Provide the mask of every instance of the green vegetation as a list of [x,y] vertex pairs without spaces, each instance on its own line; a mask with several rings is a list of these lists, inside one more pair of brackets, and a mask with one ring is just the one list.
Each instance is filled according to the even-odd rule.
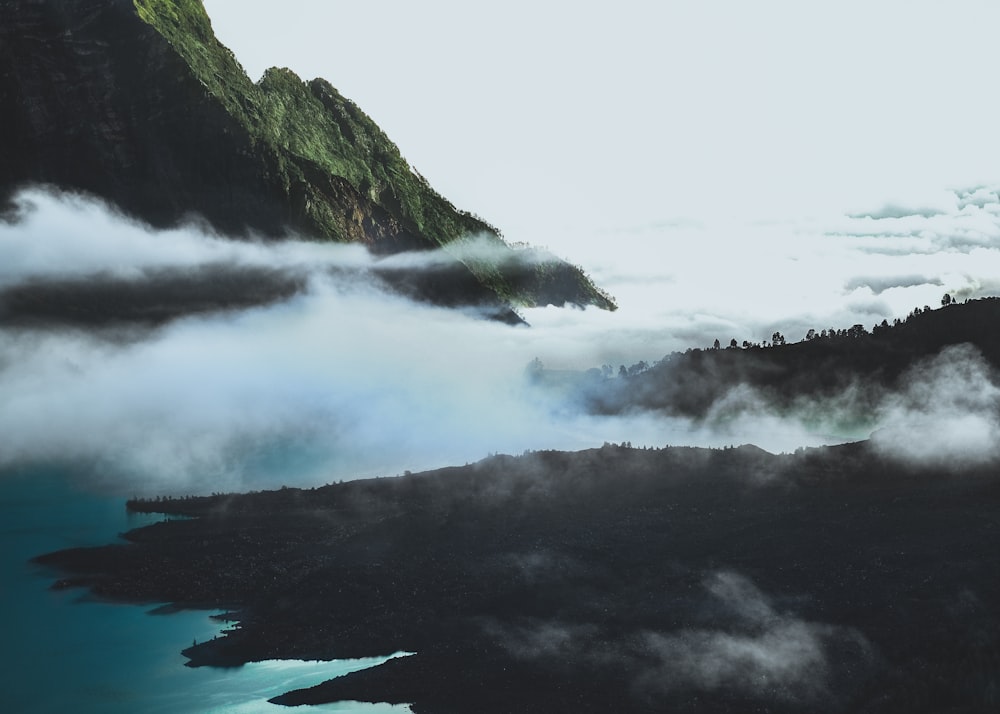
[[[516,305],[538,305],[537,284],[546,280],[548,266],[539,265],[530,279],[511,279],[495,260],[471,257],[461,248],[465,240],[475,238],[492,243],[503,252],[507,247],[498,230],[471,214],[456,209],[411,168],[398,149],[368,116],[323,78],[305,82],[288,69],[270,68],[255,85],[231,52],[215,38],[210,21],[200,0],[133,0],[139,17],[158,31],[182,57],[205,88],[247,132],[256,150],[272,158],[282,188],[301,205],[305,221],[317,235],[339,241],[369,241],[364,202],[374,204],[407,232],[419,237],[423,245],[444,247],[498,297]],[[614,302],[577,269],[562,265],[576,273],[568,299],[613,310]]]

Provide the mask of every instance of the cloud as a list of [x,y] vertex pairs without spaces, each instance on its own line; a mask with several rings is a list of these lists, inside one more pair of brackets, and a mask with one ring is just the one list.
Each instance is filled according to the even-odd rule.
[[[523,382],[524,366],[534,357],[589,366],[639,351],[652,337],[645,323],[618,324],[605,311],[532,310],[540,323],[528,331],[487,322],[473,315],[413,303],[386,290],[378,270],[432,271],[441,258],[433,253],[378,260],[356,246],[230,241],[204,234],[195,226],[154,233],[94,202],[75,197],[56,197],[36,191],[20,195],[21,218],[0,228],[0,356],[0,464],[58,460],[114,486],[149,491],[209,491],[376,475],[475,460],[490,452],[545,448],[581,448],[628,440],[637,444],[716,443],[717,434],[692,432],[686,422],[645,415],[605,418],[580,414],[531,392]],[[483,253],[491,248],[473,240],[465,248]],[[617,339],[598,338],[608,329]]]
[[[35,192],[20,195],[21,216],[15,223],[0,225],[0,432],[0,464],[61,460],[118,489],[193,492],[324,481],[392,473],[476,460],[490,452],[548,448],[580,449],[611,442],[716,446],[751,442],[776,452],[863,436],[843,431],[836,408],[828,419],[810,404],[791,414],[772,414],[755,395],[732,393],[702,425],[649,413],[604,417],[585,414],[564,399],[532,390],[524,381],[524,365],[537,356],[550,368],[580,369],[658,360],[672,350],[742,339],[762,340],[778,329],[794,341],[811,328],[871,324],[909,311],[914,304],[936,304],[943,289],[969,297],[998,283],[1000,255],[993,249],[893,259],[868,256],[864,262],[866,286],[844,287],[857,267],[860,248],[815,232],[757,226],[751,240],[735,243],[712,228],[670,228],[664,247],[679,249],[684,261],[652,260],[626,237],[611,253],[606,270],[621,276],[620,311],[526,309],[530,330],[479,320],[478,315],[413,303],[388,289],[378,273],[383,263],[359,247],[300,242],[228,241],[191,227],[154,233],[93,202]],[[389,270],[432,271],[440,256],[431,253],[390,259]],[[928,276],[923,285],[886,287],[876,299],[869,285],[881,276]],[[471,250],[490,250],[473,240]]]
[[849,218],[860,219],[868,218],[877,220],[884,219],[894,219],[916,216],[927,218],[943,215],[943,211],[938,208],[927,207],[915,208],[910,208],[896,204],[888,203],[878,210],[870,212],[858,214],[851,214]]
[[512,263],[531,265],[547,262],[554,257],[547,251],[523,245],[508,246],[490,234],[478,234],[463,237],[448,244],[444,250],[424,251],[413,251],[388,255],[378,259],[377,266],[389,270],[422,270],[439,268],[451,265],[456,258],[467,262]]
[[996,249],[996,241],[1000,236],[1000,190],[993,185],[951,191],[938,209],[908,209],[892,205],[878,211],[846,216],[837,227],[829,231],[831,236],[842,236],[862,239],[861,247],[867,252],[894,254],[954,252],[967,253],[978,248]]
[[[655,664],[637,676],[636,686],[648,692],[668,692],[680,689],[738,692],[755,697],[797,702],[818,702],[832,693],[829,686],[833,668],[853,668],[869,663],[872,656],[871,647],[861,634],[847,628],[806,621],[776,609],[770,599],[748,579],[736,573],[721,571],[710,575],[703,585],[719,610],[719,618],[730,620],[726,627],[689,629],[669,633],[645,632],[643,639],[646,649],[655,657]],[[835,648],[840,656],[849,653],[845,659],[832,660],[828,653]]]
[[1000,190],[995,186],[987,186],[986,185],[972,187],[956,191],[958,199],[958,208],[963,209],[971,206],[982,209],[986,209],[991,206],[996,206],[1000,205]]
[[928,285],[941,285],[940,278],[934,278],[924,275],[915,274],[911,275],[881,276],[859,276],[849,279],[845,284],[845,290],[853,292],[861,288],[869,288],[874,295],[879,295],[892,288],[907,288]]
[[583,654],[583,660],[593,656],[586,650],[598,636],[600,631],[597,626],[586,624],[570,624],[543,620],[529,619],[512,625],[502,624],[495,621],[486,622],[483,627],[487,633],[499,641],[510,654],[519,659],[535,660],[540,659],[561,659],[578,657]]
[[678,602],[673,607],[681,621],[699,624],[668,631],[641,630],[632,632],[612,631],[593,623],[525,618],[506,623],[493,620],[483,623],[483,630],[517,659],[564,661],[624,671],[631,681],[631,694],[652,704],[680,691],[698,691],[750,697],[762,701],[778,701],[825,709],[841,699],[845,677],[858,681],[858,673],[870,668],[875,660],[874,649],[864,636],[855,629],[805,620],[781,609],[749,579],[730,570],[708,573],[703,582],[704,595],[690,611]]
[[[539,445],[529,434],[547,418],[516,395],[520,365],[509,365],[491,354],[487,344],[504,328],[373,292],[353,291],[333,282],[317,282],[309,292],[279,305],[231,314],[181,319],[139,341],[120,345],[86,333],[4,329],[0,349],[0,428],[6,435],[0,461],[51,459],[91,465],[95,472],[156,487],[212,490],[294,479],[305,482],[452,463],[510,447],[521,438]],[[296,468],[286,461],[293,454]]]
[[[54,461],[69,465],[81,478],[139,492],[201,492],[370,476],[477,460],[489,452],[597,446],[607,440],[664,441],[663,425],[647,418],[606,420],[577,414],[553,414],[553,405],[530,395],[523,381],[524,367],[546,344],[559,353],[595,358],[578,330],[552,341],[552,330],[526,330],[482,320],[479,315],[414,303],[388,290],[377,275],[383,264],[358,247],[296,242],[227,241],[190,227],[155,234],[92,202],[34,192],[21,196],[22,217],[0,231],[0,465]],[[412,273],[435,265],[436,256],[398,257]],[[586,320],[594,311],[573,311]]]
[[887,395],[878,410],[879,429],[872,435],[872,443],[886,454],[905,463],[944,466],[958,466],[983,463],[1000,458],[1000,390],[998,376],[976,349],[968,345],[958,345],[944,349],[936,356],[917,365],[903,377],[903,388],[897,394]]

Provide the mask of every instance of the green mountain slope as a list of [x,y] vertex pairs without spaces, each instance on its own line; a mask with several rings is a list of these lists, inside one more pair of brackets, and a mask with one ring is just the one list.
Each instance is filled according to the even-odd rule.
[[411,168],[398,149],[368,116],[324,79],[304,82],[288,69],[269,69],[257,84],[250,80],[230,50],[217,41],[201,0],[0,0],[0,197],[8,199],[20,185],[43,183],[94,194],[156,226],[172,225],[195,213],[222,233],[279,236],[291,231],[317,239],[363,243],[380,253],[443,247],[456,261],[456,270],[471,272],[476,290],[460,279],[460,295],[449,295],[448,303],[475,303],[492,299],[517,306],[568,303],[614,309],[614,302],[576,268],[548,254],[511,250],[492,226],[452,205]]

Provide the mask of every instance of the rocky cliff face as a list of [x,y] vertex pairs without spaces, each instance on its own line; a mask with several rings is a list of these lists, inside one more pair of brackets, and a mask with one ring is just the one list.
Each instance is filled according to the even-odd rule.
[[[278,237],[292,231],[312,238],[365,243],[374,251],[386,253],[442,247],[454,257],[457,270],[471,275],[448,301],[464,303],[490,299],[525,305],[567,302],[613,309],[613,303],[579,270],[553,257],[510,250],[493,227],[447,202],[407,165],[398,149],[362,111],[322,78],[304,82],[287,69],[270,69],[258,83],[251,82],[230,51],[217,41],[200,0],[0,0],[0,199],[8,199],[21,185],[44,184],[96,195],[159,228],[198,214],[224,234]],[[464,249],[471,236],[497,249],[495,258]]]

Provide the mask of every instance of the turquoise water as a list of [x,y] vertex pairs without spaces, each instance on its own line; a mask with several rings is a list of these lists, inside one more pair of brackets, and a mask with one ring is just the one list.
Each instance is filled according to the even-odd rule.
[[230,669],[188,668],[180,651],[193,641],[207,639],[218,633],[222,626],[209,618],[212,612],[184,612],[166,615],[149,614],[152,607],[110,604],[89,600],[80,590],[52,591],[53,574],[28,562],[32,556],[62,548],[110,543],[120,532],[162,519],[158,516],[129,516],[124,509],[124,499],[76,490],[60,470],[35,468],[0,472],[0,612],[3,618],[2,660],[0,664],[0,710],[7,712],[99,712],[103,714],[197,712],[235,714],[297,712],[338,712],[342,714],[403,714],[409,707],[349,703],[292,709],[268,704],[266,700],[290,689],[311,686],[332,677],[379,664],[388,657],[328,662],[271,661]]

